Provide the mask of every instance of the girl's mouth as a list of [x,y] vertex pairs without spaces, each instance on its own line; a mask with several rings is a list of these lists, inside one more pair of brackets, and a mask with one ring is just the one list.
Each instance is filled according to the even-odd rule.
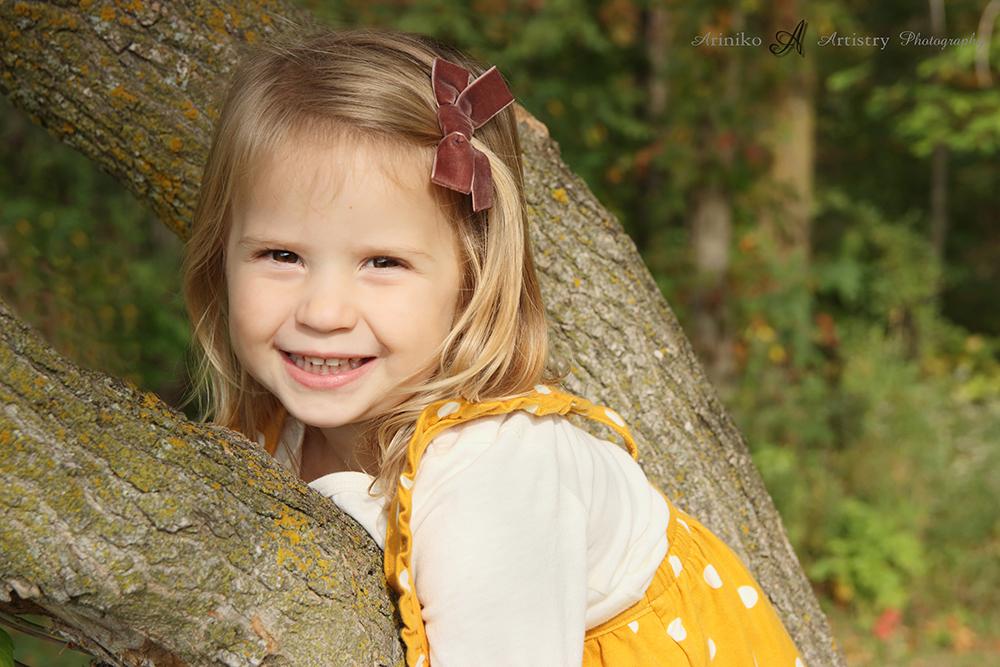
[[306,372],[319,375],[334,375],[356,369],[375,357],[341,358],[323,358],[303,356],[285,352],[289,359],[300,369]]

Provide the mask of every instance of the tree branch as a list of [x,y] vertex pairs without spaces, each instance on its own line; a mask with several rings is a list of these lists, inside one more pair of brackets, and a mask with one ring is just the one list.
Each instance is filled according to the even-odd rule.
[[[395,664],[400,658],[393,616],[381,574],[380,556],[363,531],[239,436],[187,422],[156,399],[106,376],[79,371],[27,335],[9,312],[2,311],[0,456],[4,462],[0,507],[0,579],[19,597],[31,600],[59,619],[66,634],[113,665],[159,664]],[[534,245],[552,328],[553,347],[570,368],[567,389],[617,409],[633,427],[647,474],[683,508],[698,516],[743,557],[776,607],[809,665],[845,665],[741,437],[707,380],[675,318],[622,228],[562,162],[544,127],[522,110],[520,122]],[[182,237],[186,235],[215,108],[231,65],[246,45],[288,28],[281,15],[308,26],[308,15],[278,2],[96,3],[84,0],[78,5],[0,0],[1,87],[38,122],[118,178]]]
[[35,338],[5,307],[0,308],[0,402],[0,460],[4,460],[0,481],[0,608],[24,614],[23,599],[56,619],[61,632],[111,665],[133,665],[150,658],[155,664],[304,665],[396,664],[400,657],[394,614],[382,575],[381,554],[363,530],[241,436],[222,429],[192,423],[160,401],[115,378],[75,368]]

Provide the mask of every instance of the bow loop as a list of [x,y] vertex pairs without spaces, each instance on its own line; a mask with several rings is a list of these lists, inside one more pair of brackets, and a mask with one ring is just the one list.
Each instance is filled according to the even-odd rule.
[[465,165],[474,163],[474,153],[475,149],[466,137],[459,133],[452,133],[442,139],[436,152],[432,169],[432,180],[437,184],[464,194],[471,194],[474,176],[474,169],[466,169]]
[[432,86],[438,106],[438,118],[443,137],[437,148],[431,175],[432,182],[459,192],[472,195],[473,211],[489,209],[493,203],[492,171],[487,156],[470,144],[473,132],[514,101],[513,97],[495,66],[470,83],[470,72],[461,66],[436,57],[432,66]]
[[514,101],[514,97],[510,92],[495,65],[467,86],[459,95],[456,105],[468,114],[475,128],[479,128],[494,116]]
[[432,82],[436,100],[438,105],[453,105],[462,91],[469,85],[470,72],[458,65],[436,57],[432,65]]

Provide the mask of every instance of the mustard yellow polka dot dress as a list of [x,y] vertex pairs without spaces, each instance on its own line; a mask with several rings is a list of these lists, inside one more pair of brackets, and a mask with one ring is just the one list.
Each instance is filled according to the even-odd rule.
[[[804,667],[800,655],[763,592],[733,552],[697,521],[668,503],[671,515],[667,531],[669,550],[642,599],[610,620],[586,631],[582,666],[647,667],[670,666],[741,667]],[[411,577],[412,537],[409,526],[412,515],[412,490],[418,464],[430,441],[444,429],[473,419],[524,410],[539,416],[572,413],[602,422],[623,437],[634,459],[637,455],[636,446],[619,414],[541,385],[534,394],[504,401],[473,404],[460,401],[444,401],[429,406],[419,418],[393,507],[386,538],[385,569],[387,580],[398,594],[408,667],[430,667],[430,653],[416,590]]]

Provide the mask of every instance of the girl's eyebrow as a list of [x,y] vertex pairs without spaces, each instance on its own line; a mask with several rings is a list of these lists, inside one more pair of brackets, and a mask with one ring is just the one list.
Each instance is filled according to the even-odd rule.
[[242,246],[269,246],[282,245],[281,243],[258,235],[247,235],[240,238],[237,245]]

